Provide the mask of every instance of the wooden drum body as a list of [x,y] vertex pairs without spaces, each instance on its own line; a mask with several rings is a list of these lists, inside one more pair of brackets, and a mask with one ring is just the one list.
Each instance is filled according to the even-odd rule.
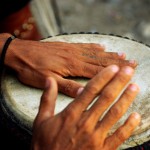
[[[141,43],[125,38],[110,35],[92,34],[72,34],[70,35],[61,35],[45,39],[43,42],[47,41],[51,42],[52,41],[57,41],[73,43],[96,43],[105,45],[106,51],[113,52],[125,52],[127,56],[127,59],[134,59],[138,61],[138,65],[135,71],[135,74],[131,82],[135,82],[140,86],[141,90],[133,103],[129,108],[127,112],[118,122],[112,129],[111,132],[112,132],[126,120],[129,115],[133,112],[137,112],[141,114],[142,120],[140,125],[134,132],[132,136],[119,147],[119,149],[125,149],[139,145],[141,145],[146,142],[150,141],[150,82],[149,78],[150,76],[150,47]],[[6,72],[2,77],[1,90],[1,94],[2,98],[1,100],[1,104],[3,115],[8,117],[8,119],[11,119],[14,124],[22,130],[23,130],[23,134],[26,133],[27,138],[32,136],[32,124],[35,117],[38,111],[39,104],[41,95],[42,95],[42,90],[37,89],[26,86],[22,84],[11,74]],[[58,98],[56,102],[56,106],[55,113],[62,111],[73,99],[65,95],[59,93]],[[79,82],[81,82],[84,86],[87,82],[87,79],[74,79]]]

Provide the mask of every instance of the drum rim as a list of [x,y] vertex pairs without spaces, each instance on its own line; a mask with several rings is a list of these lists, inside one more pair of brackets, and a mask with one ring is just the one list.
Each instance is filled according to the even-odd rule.
[[26,132],[30,135],[32,135],[32,131],[24,124],[18,119],[16,115],[13,114],[12,110],[7,107],[4,106],[7,106],[7,102],[6,104],[5,99],[3,92],[2,91],[2,85],[1,85],[4,73],[5,73],[5,69],[4,69],[0,76],[0,106],[2,110],[4,115],[12,121],[12,123],[13,123],[18,127],[25,131],[28,131]]
[[51,38],[59,36],[68,35],[68,36],[71,35],[75,35],[79,34],[84,35],[89,35],[87,34],[92,35],[103,35],[115,37],[121,38],[136,42],[144,45],[150,48],[150,44],[144,43],[143,41],[137,40],[136,39],[125,36],[119,35],[120,34],[107,33],[93,32],[86,32],[80,31],[82,32],[73,32],[69,33],[65,32],[58,34],[54,36],[49,35],[49,36],[46,37],[41,39],[41,41],[43,41],[47,39],[47,38]]

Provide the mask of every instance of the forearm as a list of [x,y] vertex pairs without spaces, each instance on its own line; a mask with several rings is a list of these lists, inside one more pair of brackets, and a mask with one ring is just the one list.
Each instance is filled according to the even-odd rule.
[[[19,72],[24,68],[27,66],[31,66],[32,65],[31,62],[33,55],[35,55],[37,48],[38,47],[39,47],[39,42],[35,41],[25,40],[17,38],[16,38],[12,40],[7,49],[4,60],[4,65],[12,69],[18,73]],[[2,53],[2,50],[8,38],[12,36],[11,34],[7,33],[2,33],[4,34],[0,34],[0,57]],[[32,49],[32,45],[33,46],[36,45],[37,47],[34,49]],[[37,59],[39,59],[38,57]]]
[[[14,42],[14,38],[9,44],[6,50],[6,53],[4,57],[4,65],[6,65],[10,67],[10,66],[16,62],[12,61],[11,61],[14,56],[13,57],[13,52],[16,48],[15,47],[16,43]],[[0,57],[3,57],[2,54],[3,49],[5,44],[6,44],[6,42],[12,35],[8,33],[3,33],[1,34],[0,35]]]

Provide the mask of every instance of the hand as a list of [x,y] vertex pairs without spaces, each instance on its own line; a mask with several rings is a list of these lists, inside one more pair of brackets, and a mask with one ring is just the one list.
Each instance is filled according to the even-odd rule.
[[[32,146],[33,150],[110,150],[114,150],[124,142],[128,138],[129,138],[133,131],[138,125],[140,122],[140,118],[139,114],[135,113],[131,114],[124,124],[117,129],[112,135],[108,136],[108,134],[111,128],[124,114],[129,106],[132,102],[136,96],[139,90],[138,86],[135,84],[130,84],[125,90],[117,102],[113,105],[102,119],[100,122],[100,118],[103,114],[110,106],[118,96],[125,86],[129,81],[133,75],[133,69],[129,67],[124,67],[119,70],[117,66],[112,65],[104,69],[93,78],[86,86],[81,94],[78,95],[73,102],[72,102],[61,112],[55,115],[54,114],[55,102],[57,98],[57,85],[54,79],[50,78],[47,83],[47,87],[41,98],[41,102],[38,113],[33,125],[33,133]],[[88,109],[87,109],[96,97],[98,98],[93,105]]]
[[70,76],[74,77],[78,77],[77,76],[90,78],[95,75],[105,67],[111,64],[115,64],[121,66],[129,65],[129,66],[133,67],[137,66],[135,62],[124,60],[126,54],[121,54],[109,52],[104,52],[104,48],[99,45],[95,44],[78,44],[59,42],[47,42],[31,41],[15,39],[10,45],[6,55],[5,64],[11,68],[16,71],[18,78],[22,83],[35,87],[40,88],[44,88],[45,82],[47,77],[51,77],[55,78],[58,84],[59,91],[74,98],[77,94],[78,90],[82,85],[72,80],[65,78]]

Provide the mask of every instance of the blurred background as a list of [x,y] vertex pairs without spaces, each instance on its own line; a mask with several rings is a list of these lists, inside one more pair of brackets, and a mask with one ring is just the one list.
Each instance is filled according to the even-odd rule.
[[[67,33],[76,32],[97,32],[101,33],[110,34],[110,33],[128,37],[145,43],[150,44],[150,0],[94,0],[45,0],[45,3],[49,3],[51,6],[47,12],[51,13],[51,17],[49,18],[53,23],[55,27],[55,31],[52,29],[55,32],[49,32],[45,30],[47,32],[41,31],[44,33],[44,37],[50,35],[54,35],[58,33],[67,32]],[[33,0],[34,2],[30,5],[37,10],[45,8],[46,7],[40,8],[35,8],[35,1],[37,2],[40,0]],[[46,26],[46,23],[40,25],[40,28],[44,29],[44,26]],[[36,16],[37,20],[38,18],[41,22],[41,17]],[[44,12],[43,13],[45,16]]]
[[[27,39],[38,40],[46,37],[51,35],[52,36],[65,32],[69,33],[74,32],[97,32],[101,33],[110,34],[110,33],[128,37],[145,43],[150,44],[150,0],[14,0],[13,2],[10,0],[5,0],[0,6],[0,32],[9,32],[13,33],[18,37],[23,39]],[[18,9],[12,9],[16,7]]]
[[[69,33],[76,32],[96,32],[108,34],[115,34],[135,39],[136,40],[141,41],[145,43],[150,44],[150,0],[97,0],[43,0],[40,6],[36,8],[36,4],[40,0],[32,0],[31,7],[36,18],[38,23],[40,21],[40,27],[44,36],[45,37],[49,35],[55,35],[59,33],[65,32]],[[47,24],[47,22],[43,20],[41,24],[41,19],[45,17],[48,12],[52,14],[48,19],[47,17],[48,22],[51,22],[51,25]],[[43,31],[46,26],[51,27],[54,32],[50,32],[49,33],[50,29]],[[44,8],[43,15],[37,15],[39,11],[41,13],[43,12],[39,10]],[[48,2],[50,5],[50,7],[46,9]],[[43,3],[45,1],[45,7]]]
[[78,32],[82,31],[87,32],[94,32],[105,33],[109,34],[110,33],[129,37],[137,40],[142,41],[145,43],[150,43],[150,0],[68,0],[70,1],[64,0],[56,0],[59,12],[59,16],[63,32]]

